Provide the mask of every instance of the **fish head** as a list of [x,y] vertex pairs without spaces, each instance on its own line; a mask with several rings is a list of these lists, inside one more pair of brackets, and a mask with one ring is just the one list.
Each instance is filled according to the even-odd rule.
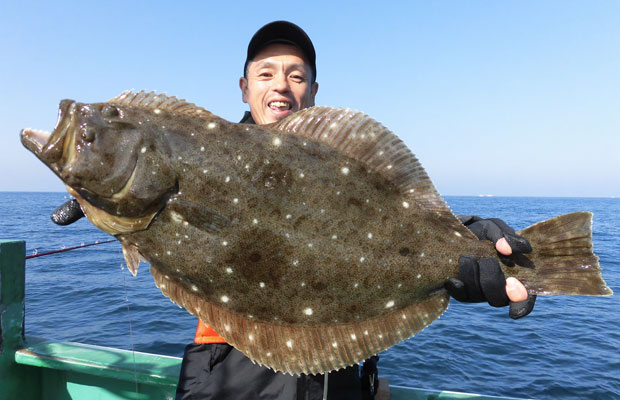
[[98,226],[90,217],[96,207],[98,214],[124,218],[137,218],[151,215],[164,207],[170,193],[175,191],[176,177],[163,159],[166,155],[156,149],[157,135],[152,134],[156,121],[150,121],[149,111],[110,103],[79,103],[72,100],[64,100],[60,103],[57,124],[51,133],[32,129],[24,129],[21,133],[21,140],[24,146],[32,152],[54,172],[67,186],[68,191],[77,198],[89,219]]

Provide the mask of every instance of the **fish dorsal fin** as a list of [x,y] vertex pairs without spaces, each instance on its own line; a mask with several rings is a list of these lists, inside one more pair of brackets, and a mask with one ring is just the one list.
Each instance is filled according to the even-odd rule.
[[416,157],[398,137],[382,124],[362,113],[348,109],[338,109],[320,106],[316,106],[298,112],[272,125],[271,128],[301,136],[324,143],[365,164],[371,171],[380,173],[394,183],[405,198],[416,202],[422,207],[446,216],[453,216],[451,210],[439,194],[425,171]]
[[123,106],[139,107],[144,109],[166,111],[187,115],[199,117],[206,119],[222,119],[205,109],[188,102],[184,99],[179,99],[174,96],[169,96],[163,93],[158,94],[154,91],[148,92],[144,90],[136,92],[132,89],[123,92],[117,96],[107,101],[107,103]]

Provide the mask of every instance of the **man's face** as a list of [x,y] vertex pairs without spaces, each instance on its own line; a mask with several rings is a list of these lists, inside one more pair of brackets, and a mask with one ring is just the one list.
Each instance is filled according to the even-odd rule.
[[251,113],[255,122],[260,125],[275,122],[284,118],[294,112],[314,105],[315,96],[318,89],[318,82],[311,83],[312,73],[303,56],[302,52],[295,46],[283,44],[273,44],[262,49],[248,65],[247,78],[240,78],[240,85],[243,101],[249,104]]

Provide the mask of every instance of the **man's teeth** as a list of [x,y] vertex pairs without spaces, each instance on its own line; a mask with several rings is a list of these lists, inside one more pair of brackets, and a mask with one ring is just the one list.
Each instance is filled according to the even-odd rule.
[[282,108],[289,109],[291,108],[291,104],[287,102],[278,101],[274,101],[269,103],[269,107]]

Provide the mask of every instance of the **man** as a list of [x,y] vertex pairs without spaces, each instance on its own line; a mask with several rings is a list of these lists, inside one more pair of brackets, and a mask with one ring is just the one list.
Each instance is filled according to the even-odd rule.
[[[278,21],[266,25],[257,31],[249,43],[243,77],[239,81],[243,101],[249,104],[250,109],[239,122],[262,125],[278,121],[299,110],[313,106],[317,92],[315,51],[311,41],[303,30],[290,22]],[[324,383],[322,376],[289,376],[257,365],[231,346],[212,329],[199,321],[194,342],[186,347],[177,392],[177,399],[319,399],[323,397]],[[535,296],[529,297],[523,285],[514,278],[505,279],[496,259],[477,260],[463,255],[459,261],[459,278],[446,281],[447,291],[459,301],[474,302],[487,301],[495,307],[510,305],[510,316],[516,319],[527,315],[534,306]],[[360,379],[358,365],[329,374],[328,399],[352,399],[371,398],[376,388],[376,356],[364,363],[364,377]],[[500,220],[484,220],[478,217],[464,216],[460,220],[481,239],[493,241],[499,253],[505,256],[504,261],[509,265],[511,252],[527,252],[532,250],[526,240],[516,235],[513,230]],[[51,216],[55,223],[68,224],[82,216],[77,203],[66,203]]]

